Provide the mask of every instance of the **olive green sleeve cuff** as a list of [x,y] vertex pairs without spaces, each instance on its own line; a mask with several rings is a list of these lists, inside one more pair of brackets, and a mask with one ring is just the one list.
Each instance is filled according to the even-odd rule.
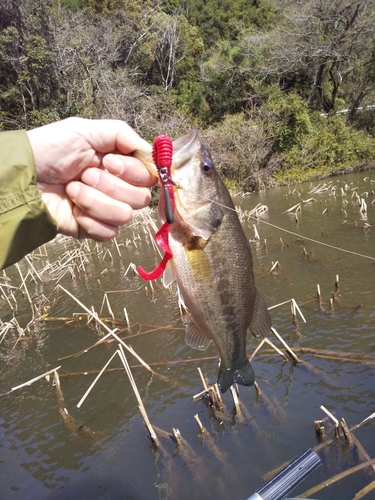
[[30,252],[55,237],[57,233],[57,226],[41,198],[41,193],[37,186],[37,181],[32,150],[27,135],[25,131],[0,132],[0,270],[17,262]]

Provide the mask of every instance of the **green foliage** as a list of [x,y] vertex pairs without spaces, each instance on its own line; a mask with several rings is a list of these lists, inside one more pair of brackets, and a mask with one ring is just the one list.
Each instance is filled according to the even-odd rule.
[[[356,112],[361,105],[375,103],[375,31],[375,8],[370,3],[366,12],[350,0],[329,0],[298,2],[283,0],[283,9],[276,0],[167,0],[158,4],[153,0],[7,0],[0,3],[0,130],[34,127],[72,115],[94,118],[115,118],[125,120],[150,141],[158,134],[165,133],[175,138],[196,126],[229,184],[245,190],[261,189],[269,184],[297,182],[368,164],[374,157],[375,111]],[[350,108],[347,115],[336,115],[337,109]],[[329,110],[329,116],[322,115],[324,109]],[[318,22],[310,29],[311,19]]]
[[272,86],[266,88],[262,93],[261,98],[263,99],[260,114],[266,124],[268,130],[268,134],[273,138],[273,152],[277,153],[287,151],[293,148],[295,144],[299,142],[312,131],[312,127],[307,103],[294,92],[284,93],[276,86]]
[[179,8],[184,10],[189,22],[193,25],[198,27],[207,49],[220,40],[233,40],[237,38],[242,28],[252,26],[264,29],[269,26],[273,16],[273,9],[270,3],[261,0],[181,0],[168,0],[165,7],[166,11],[170,13],[175,9]]
[[274,178],[278,183],[289,184],[325,177],[340,172],[354,170],[358,168],[364,168],[369,162],[375,158],[375,141],[362,131],[356,131],[349,128],[341,116],[327,117],[316,113],[311,116],[311,133],[303,135],[289,150],[280,154],[279,161],[280,167],[274,174]]

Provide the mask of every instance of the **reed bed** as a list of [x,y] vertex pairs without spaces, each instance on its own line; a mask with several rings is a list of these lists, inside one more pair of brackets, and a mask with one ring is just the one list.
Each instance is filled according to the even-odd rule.
[[[75,282],[87,273],[93,257],[101,261],[104,268],[102,275],[106,272],[105,264],[116,259],[122,259],[122,253],[129,245],[137,249],[144,238],[153,250],[159,251],[152,240],[156,225],[153,212],[147,211],[133,224],[133,237],[119,243],[116,238],[110,246],[87,241],[76,242],[61,236],[57,241],[63,250],[53,257],[53,245],[46,245],[31,254],[9,272],[4,270],[0,279],[0,290],[3,307],[0,322],[0,346],[13,350],[32,339],[37,325],[50,321],[72,324],[83,322],[101,330],[101,338],[85,348],[60,359],[62,364],[8,390],[2,396],[11,394],[52,376],[56,390],[59,413],[69,432],[84,427],[76,422],[66,408],[60,381],[67,377],[96,375],[77,405],[79,409],[103,375],[117,371],[126,373],[136,398],[139,410],[153,443],[159,450],[163,450],[159,437],[173,435],[177,446],[188,458],[191,451],[177,427],[173,427],[170,434],[152,425],[139,391],[133,372],[139,369],[146,370],[153,377],[158,377],[166,383],[174,383],[154,368],[189,363],[197,363],[201,360],[216,360],[218,356],[213,356],[148,363],[128,344],[129,339],[163,330],[182,328],[172,324],[158,325],[131,323],[128,310],[124,306],[121,319],[111,304],[111,297],[118,293],[129,293],[143,289],[154,298],[155,290],[151,283],[124,290],[103,290],[103,297],[99,313],[90,305],[82,303],[61,282]],[[360,463],[336,475],[304,493],[301,498],[311,495],[323,488],[359,471],[370,467],[375,471],[375,459],[371,458],[352,431],[371,421],[375,415],[371,415],[355,426],[348,428],[344,419],[339,420],[323,405],[322,410],[329,420],[317,419],[321,442],[315,449],[319,450],[343,441],[359,450]],[[329,351],[289,345],[276,329],[272,327],[272,340],[266,337],[248,358],[274,356],[280,356],[282,363],[307,364],[305,357],[323,358],[343,363],[360,363],[366,366],[375,366],[375,356],[354,353]],[[198,366],[198,374],[204,389],[192,397],[193,401],[207,405],[214,418],[221,422],[230,421],[240,425],[247,421],[253,423],[245,405],[241,401],[238,387],[233,386],[230,391],[233,403],[233,410],[228,412],[216,383],[211,385]],[[71,372],[61,370],[66,359],[79,356],[110,341],[115,341],[118,346],[103,367],[91,371]],[[80,311],[63,317],[52,316],[54,306],[63,295],[67,296],[79,306]],[[346,186],[340,191],[344,203],[350,194],[362,216],[368,213],[367,193],[360,194]],[[306,323],[302,310],[295,299],[291,298],[269,308],[289,306],[293,325],[300,319]],[[260,218],[269,209],[263,205],[259,205],[249,212],[238,211],[240,218],[244,223]],[[309,192],[315,195],[328,194],[335,197],[339,191],[332,181],[318,186]],[[330,292],[327,308],[332,309],[340,300],[340,280],[337,274],[334,281],[335,292]],[[294,205],[285,212],[294,215],[298,219],[304,204],[316,202],[316,198],[311,197]],[[271,411],[274,407],[257,383],[254,389],[254,396],[262,399]],[[200,435],[206,439],[211,434],[203,425],[197,413],[193,415]],[[320,308],[327,299],[317,283],[314,298]],[[375,489],[374,480],[355,495],[359,499]],[[135,264],[129,263],[124,272],[125,276],[135,276],[137,272]],[[123,367],[110,368],[110,364],[117,355]],[[177,299],[181,318],[187,313],[182,301]],[[280,262],[272,263],[270,274],[281,269]],[[258,227],[253,225],[255,241],[261,240]],[[334,437],[328,439],[331,429],[327,422],[334,422]],[[47,291],[46,296],[38,292],[42,284]],[[129,364],[125,351],[137,362]],[[26,306],[28,310],[27,320],[23,319]],[[120,336],[126,334],[125,340]]]

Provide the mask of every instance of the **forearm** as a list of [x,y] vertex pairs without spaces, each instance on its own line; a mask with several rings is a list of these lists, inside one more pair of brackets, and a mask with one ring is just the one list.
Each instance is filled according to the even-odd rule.
[[32,151],[26,132],[22,131],[0,132],[0,270],[18,261],[27,254],[44,243],[54,238],[57,233],[57,227],[41,198],[41,193],[37,186],[37,182]]

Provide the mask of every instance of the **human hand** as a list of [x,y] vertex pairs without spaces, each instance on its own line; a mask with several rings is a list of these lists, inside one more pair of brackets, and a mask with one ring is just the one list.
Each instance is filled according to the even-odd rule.
[[119,120],[92,120],[80,118],[69,118],[27,132],[33,152],[38,184],[42,192],[42,198],[52,216],[55,220],[61,233],[79,238],[89,237],[99,241],[105,241],[117,235],[120,226],[130,221],[133,209],[143,208],[150,203],[150,192],[148,188],[157,182],[157,178],[149,173],[140,160],[129,155],[136,150],[151,151],[151,146],[138,135],[129,125]]

